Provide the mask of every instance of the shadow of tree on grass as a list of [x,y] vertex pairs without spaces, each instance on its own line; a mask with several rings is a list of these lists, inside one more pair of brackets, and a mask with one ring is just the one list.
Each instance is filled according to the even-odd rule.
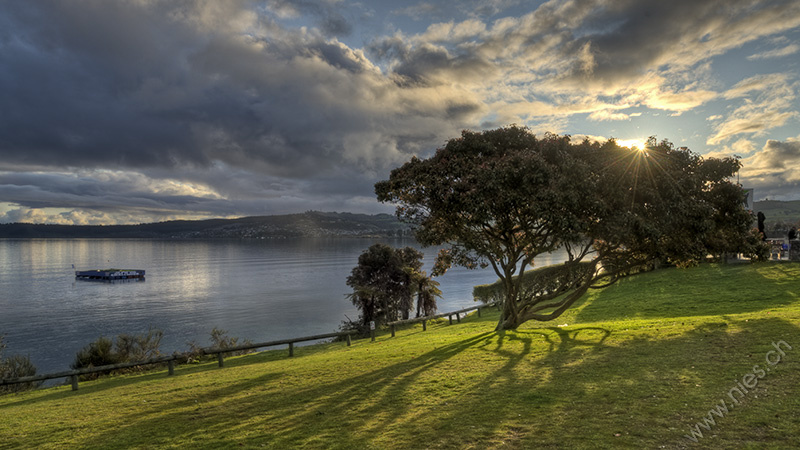
[[[763,381],[757,396],[733,412],[739,419],[753,416],[765,426],[754,431],[747,420],[720,419],[713,443],[720,446],[800,445],[800,437],[788,434],[800,425],[792,408],[800,377],[800,336],[797,326],[775,318],[734,323],[711,323],[677,336],[660,339],[628,334],[621,336],[599,327],[569,327],[507,331],[503,337],[491,331],[450,342],[407,360],[391,363],[386,358],[353,360],[352,364],[364,364],[355,376],[337,376],[346,358],[332,360],[322,382],[311,386],[302,382],[307,373],[271,372],[205,391],[201,400],[188,393],[181,400],[119,417],[119,426],[88,434],[81,447],[114,447],[176,445],[334,448],[552,448],[679,447],[688,429],[772,348],[771,342],[785,338],[797,351]],[[49,442],[44,438],[31,444]]]

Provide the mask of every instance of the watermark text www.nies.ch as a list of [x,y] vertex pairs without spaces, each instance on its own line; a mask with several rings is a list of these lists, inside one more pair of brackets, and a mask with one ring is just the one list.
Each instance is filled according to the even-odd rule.
[[743,375],[727,393],[727,398],[723,397],[701,420],[689,428],[690,434],[683,436],[692,442],[697,443],[704,437],[703,430],[708,433],[716,425],[718,420],[723,418],[745,398],[771,370],[775,366],[782,362],[787,352],[794,349],[785,341],[772,342],[773,349],[765,354],[765,366],[757,364],[753,366],[752,371]]

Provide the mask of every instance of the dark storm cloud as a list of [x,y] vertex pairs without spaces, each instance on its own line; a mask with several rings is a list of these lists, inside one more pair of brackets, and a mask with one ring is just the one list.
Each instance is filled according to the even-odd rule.
[[451,55],[444,47],[427,44],[412,46],[396,38],[389,38],[373,43],[368,49],[371,54],[378,58],[394,60],[393,73],[401,77],[402,83],[439,84],[446,84],[454,81],[475,79],[490,75],[494,75],[497,71],[493,64],[479,56],[468,53]]
[[611,82],[621,79],[628,79],[639,74],[643,68],[665,66],[672,66],[683,69],[709,57],[752,39],[754,35],[779,31],[797,26],[798,3],[791,0],[764,2],[754,2],[750,0],[734,0],[722,2],[699,2],[695,0],[678,0],[666,2],[657,0],[639,1],[628,0],[611,2],[603,1],[576,2],[574,10],[561,11],[560,16],[581,16],[586,18],[577,31],[572,48],[573,52],[589,43],[595,64],[593,77]]
[[751,155],[743,159],[741,172],[742,184],[747,187],[755,188],[757,199],[768,198],[778,200],[796,200],[800,187],[800,141],[796,138],[784,141],[769,139],[761,149],[756,151]]
[[[207,167],[216,160],[268,174],[301,177],[330,169],[333,165],[355,161],[369,166],[402,160],[410,148],[393,147],[392,142],[427,140],[431,131],[397,127],[383,141],[395,155],[373,155],[363,148],[350,155],[348,138],[363,131],[366,125],[384,121],[387,129],[407,121],[407,109],[417,94],[408,90],[400,92],[361,53],[315,33],[283,29],[266,16],[247,15],[232,2],[157,2],[145,5],[132,2],[48,3],[3,3],[5,37],[0,54],[0,79],[3,105],[10,113],[0,124],[0,150],[5,163],[30,164],[48,161],[54,164],[87,167]],[[292,7],[329,19],[326,23],[345,32],[333,10],[315,2],[283,2]],[[429,104],[424,114],[433,117],[451,108],[453,102],[445,101],[438,105]],[[454,126],[441,122],[443,129],[453,130]]]
[[760,151],[755,159],[758,167],[770,169],[787,169],[800,170],[800,141],[788,141],[788,142],[773,140],[768,140],[762,151]]

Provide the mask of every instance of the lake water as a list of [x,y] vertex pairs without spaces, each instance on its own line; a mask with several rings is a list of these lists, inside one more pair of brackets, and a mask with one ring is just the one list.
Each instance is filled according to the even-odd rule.
[[[165,331],[160,350],[164,353],[187,350],[190,340],[207,347],[210,332],[215,326],[227,330],[228,334],[256,342],[334,332],[346,317],[357,319],[358,311],[345,296],[350,290],[345,283],[361,252],[377,241],[398,247],[409,245],[420,248],[410,240],[328,239],[256,240],[205,240],[201,241],[56,239],[0,240],[0,334],[6,334],[6,356],[13,354],[29,355],[41,374],[67,370],[77,351],[100,336],[112,337],[122,333],[143,333],[151,326]],[[475,305],[471,294],[473,285],[493,282],[497,278],[491,269],[470,270],[455,268],[438,279],[444,297],[437,302],[441,313]],[[147,269],[145,282],[112,283],[75,281],[73,265],[78,270],[109,268]],[[437,249],[425,249],[425,271],[430,272]],[[563,255],[549,255],[537,261],[537,266],[563,261]]]

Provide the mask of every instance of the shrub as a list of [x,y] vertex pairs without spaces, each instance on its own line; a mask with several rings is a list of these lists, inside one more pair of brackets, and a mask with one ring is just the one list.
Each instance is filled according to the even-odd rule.
[[[225,349],[234,347],[238,345],[247,345],[252,344],[252,341],[245,339],[239,344],[239,337],[229,337],[226,330],[224,330],[214,327],[210,334],[211,348],[218,349]],[[253,350],[237,350],[239,351],[228,352],[224,353],[224,356],[231,356],[247,354],[253,352]]]
[[121,360],[126,361],[143,361],[157,357],[160,353],[159,351],[160,343],[163,337],[163,331],[151,327],[146,334],[133,335],[123,334],[118,335],[115,342],[116,350]]
[[[29,356],[15,355],[10,357],[0,360],[0,379],[12,379],[36,375],[37,369],[31,361]],[[37,388],[42,382],[29,382],[27,383],[22,383],[0,386],[0,393],[17,392]]]
[[[29,356],[14,355],[8,358],[3,358],[3,351],[6,347],[4,340],[5,335],[0,335],[0,379],[12,379],[36,375],[37,370],[35,366],[31,361]],[[32,382],[28,383],[22,383],[0,386],[0,393],[17,392],[34,388],[39,386],[42,382]]]
[[[209,341],[211,344],[209,348],[214,349],[225,349],[234,347],[238,345],[247,345],[252,344],[252,341],[245,339],[240,342],[239,337],[231,337],[227,335],[229,331],[214,327],[210,333]],[[191,341],[186,344],[189,345],[189,350],[181,354],[185,363],[198,363],[207,356],[204,352],[203,348],[195,341]],[[240,350],[223,353],[223,356],[233,356],[242,355],[255,352],[251,349],[249,350]]]
[[[116,337],[114,341],[105,337],[101,337],[83,348],[77,353],[71,368],[76,370],[86,368],[132,362],[143,361],[156,357],[160,354],[159,349],[160,342],[163,336],[163,331],[150,328],[147,333],[137,335],[121,334]],[[81,379],[95,379],[99,377],[99,373],[83,375]],[[139,370],[145,369],[142,365]],[[120,372],[120,369],[113,372]]]
[[[355,336],[365,338],[370,336],[370,325],[359,320],[353,320],[346,316],[347,320],[342,321],[339,327],[339,332],[355,331],[357,332]],[[345,336],[338,336],[333,339],[334,342],[341,342],[346,341],[347,337]]]

